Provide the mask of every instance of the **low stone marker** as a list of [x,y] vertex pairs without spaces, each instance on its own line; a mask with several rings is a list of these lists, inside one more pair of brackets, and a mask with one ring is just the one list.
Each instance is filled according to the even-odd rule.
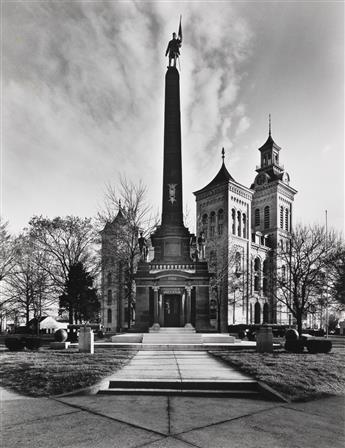
[[86,326],[81,326],[79,332],[79,342],[78,344],[79,352],[86,353],[94,354],[94,334],[91,328]]
[[272,353],[273,351],[273,338],[272,329],[269,325],[265,325],[261,327],[257,330],[256,337],[256,351],[260,353]]

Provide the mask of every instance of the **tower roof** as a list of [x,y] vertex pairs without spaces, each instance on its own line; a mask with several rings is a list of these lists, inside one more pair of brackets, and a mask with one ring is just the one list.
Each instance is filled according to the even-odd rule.
[[259,149],[259,151],[263,151],[269,149],[275,148],[278,151],[282,150],[281,149],[274,141],[270,133],[266,141]]
[[228,183],[229,180],[234,181],[234,179],[230,174],[227,169],[224,162],[224,157],[222,157],[223,159],[222,165],[220,169],[217,174],[212,181],[203,188],[195,192],[194,193],[194,194],[198,194],[205,191],[210,189],[216,186]]
[[117,227],[125,224],[126,221],[121,209],[121,205],[120,204],[118,212],[114,219],[112,221],[108,221],[105,225],[101,233],[109,231],[111,232],[112,231]]
[[117,214],[113,221],[115,223],[123,223],[125,220],[125,218],[122,212],[121,206],[120,206]]

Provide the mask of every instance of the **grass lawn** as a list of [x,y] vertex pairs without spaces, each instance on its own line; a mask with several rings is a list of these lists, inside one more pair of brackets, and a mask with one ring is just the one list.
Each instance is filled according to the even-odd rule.
[[328,394],[344,395],[345,391],[345,376],[344,355],[342,350],[334,349],[331,353],[325,354],[311,354],[307,353],[299,354],[288,353],[283,350],[276,351],[272,354],[263,354],[250,351],[231,352],[219,351],[212,351],[211,354],[221,358],[228,363],[242,371],[269,385],[288,399],[294,401],[303,401],[313,399]]
[[42,349],[37,352],[33,351],[13,352],[5,351],[0,353],[0,385],[4,387],[26,395],[35,396],[45,396],[61,394],[85,387],[91,386],[120,368],[125,364],[135,355],[136,351],[117,351],[113,349],[96,349],[94,355],[81,353],[74,349],[63,351],[54,351],[47,349]]

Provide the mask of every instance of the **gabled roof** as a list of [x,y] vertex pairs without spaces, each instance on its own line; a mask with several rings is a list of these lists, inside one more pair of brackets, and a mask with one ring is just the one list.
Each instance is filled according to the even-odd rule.
[[36,325],[38,321],[41,323],[43,321],[48,317],[50,316],[41,316],[40,318],[36,318],[36,317],[31,319],[30,321],[29,319],[28,326],[35,324],[33,325]]
[[234,181],[233,177],[231,176],[226,167],[224,161],[223,161],[222,165],[219,171],[212,181],[207,185],[203,188],[193,193],[194,194],[198,194],[202,192],[206,191],[216,186],[224,184],[227,184],[229,180]]

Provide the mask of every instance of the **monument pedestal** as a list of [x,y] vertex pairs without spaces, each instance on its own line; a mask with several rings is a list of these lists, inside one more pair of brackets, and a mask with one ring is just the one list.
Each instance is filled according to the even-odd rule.
[[273,339],[272,328],[269,326],[265,325],[258,329],[257,333],[256,334],[256,351],[260,353],[272,353],[273,351]]
[[85,327],[80,327],[79,334],[79,342],[78,344],[79,352],[84,353],[88,353],[93,354],[94,352],[94,334],[91,328],[89,327],[83,326]]

